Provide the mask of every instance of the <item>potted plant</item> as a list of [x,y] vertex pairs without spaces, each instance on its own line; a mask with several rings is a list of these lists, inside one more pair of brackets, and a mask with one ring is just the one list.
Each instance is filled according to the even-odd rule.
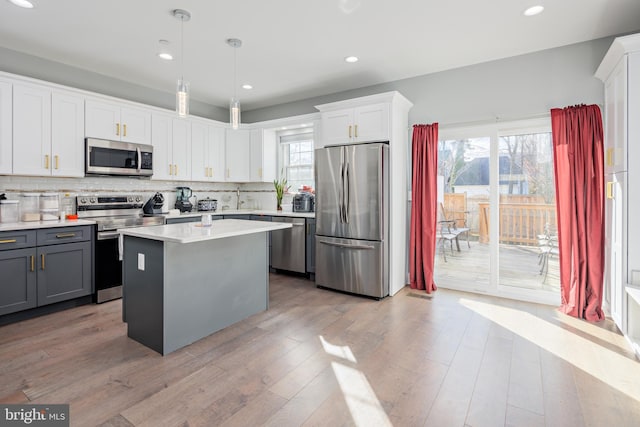
[[284,193],[288,191],[290,187],[287,184],[286,176],[273,181],[276,192],[277,210],[282,210],[282,201]]

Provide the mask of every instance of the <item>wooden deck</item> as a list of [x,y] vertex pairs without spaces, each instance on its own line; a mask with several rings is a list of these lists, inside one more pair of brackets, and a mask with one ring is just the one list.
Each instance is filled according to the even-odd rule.
[[[499,264],[500,284],[521,288],[559,292],[559,268],[557,255],[550,255],[547,274],[541,273],[540,256],[540,248],[527,246],[501,244]],[[460,241],[460,252],[457,251],[454,243],[453,255],[447,241],[445,246],[446,254],[446,263],[439,247],[435,263],[436,284],[444,285],[464,282],[485,285],[489,283],[490,265],[488,244],[471,241],[471,248],[468,247],[465,241]]]

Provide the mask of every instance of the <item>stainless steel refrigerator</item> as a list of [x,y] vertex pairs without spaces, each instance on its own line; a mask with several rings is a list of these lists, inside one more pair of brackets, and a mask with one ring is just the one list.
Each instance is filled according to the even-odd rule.
[[389,294],[388,248],[389,208],[388,143],[370,143],[328,147],[315,150],[316,208],[316,284],[323,287],[373,297],[382,298]]

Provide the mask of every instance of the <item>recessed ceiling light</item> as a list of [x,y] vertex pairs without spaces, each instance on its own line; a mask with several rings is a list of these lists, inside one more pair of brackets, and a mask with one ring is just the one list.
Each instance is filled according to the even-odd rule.
[[248,90],[253,89],[253,86],[250,84],[244,84],[243,83],[242,88]]
[[26,0],[9,0],[10,2],[19,7],[29,9],[34,8],[34,6],[30,1]]
[[529,8],[524,11],[524,15],[527,16],[534,16],[540,14],[544,9],[544,7],[540,5],[536,5]]
[[352,63],[354,63],[358,61],[359,59],[358,57],[354,56],[348,56],[344,58],[345,62]]
[[168,61],[173,60],[173,56],[169,53],[163,52],[162,53],[158,53],[158,55],[161,59],[168,60]]

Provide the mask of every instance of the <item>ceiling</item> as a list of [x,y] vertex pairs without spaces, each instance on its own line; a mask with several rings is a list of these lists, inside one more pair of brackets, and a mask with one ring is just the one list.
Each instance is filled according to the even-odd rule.
[[[7,0],[0,0],[0,46],[66,64],[165,92],[173,92],[180,73],[180,21],[170,13],[175,8],[187,9],[193,16],[184,26],[184,78],[191,83],[192,98],[213,105],[226,107],[233,92],[234,50],[224,41],[232,37],[241,39],[244,45],[237,51],[237,94],[245,110],[253,109],[421,75],[618,34],[640,30],[640,0],[492,0],[488,2],[473,0],[436,1],[431,0],[258,0],[213,1],[193,0],[31,0],[35,7],[29,10],[16,7]],[[534,4],[545,5],[544,13],[526,18],[522,11]],[[174,54],[174,61],[167,62],[156,56],[162,49]],[[348,55],[358,56],[361,60],[351,65],[343,60]],[[255,88],[248,91],[238,86],[248,82]],[[160,39],[168,40],[170,44],[160,45]]]

